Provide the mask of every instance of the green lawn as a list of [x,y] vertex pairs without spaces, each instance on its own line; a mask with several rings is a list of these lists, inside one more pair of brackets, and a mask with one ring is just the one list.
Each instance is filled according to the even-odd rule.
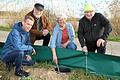
[[113,41],[120,42],[120,36],[111,36],[111,34],[108,38],[108,40]]
[[12,29],[8,26],[1,26],[0,24],[0,30],[5,31],[10,31]]

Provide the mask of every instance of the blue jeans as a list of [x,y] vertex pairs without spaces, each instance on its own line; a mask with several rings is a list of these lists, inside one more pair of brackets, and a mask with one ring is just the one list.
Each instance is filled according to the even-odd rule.
[[19,71],[21,69],[22,63],[24,65],[28,65],[29,66],[34,64],[36,62],[34,61],[30,60],[32,61],[27,61],[25,58],[26,53],[32,52],[30,51],[26,51],[26,52],[18,50],[17,50],[15,51],[14,51],[10,53],[6,56],[4,57],[3,62],[5,62],[7,64],[11,64],[15,63],[15,68],[16,66],[15,71]]
[[66,48],[71,49],[72,49],[76,50],[77,48],[76,44],[74,42],[70,42],[66,47]]

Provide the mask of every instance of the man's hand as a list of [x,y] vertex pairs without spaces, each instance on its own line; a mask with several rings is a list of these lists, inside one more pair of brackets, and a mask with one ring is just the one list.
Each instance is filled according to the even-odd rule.
[[53,55],[53,60],[55,64],[58,64],[58,60],[56,55]]
[[98,47],[102,46],[100,45],[105,46],[104,43],[105,45],[105,40],[101,39],[98,39],[97,42],[97,47]]
[[37,54],[36,53],[35,49],[33,49],[32,54],[33,55]]
[[26,60],[28,61],[32,60],[31,56],[30,55],[26,55]]
[[82,51],[87,53],[88,51],[87,47],[85,45],[82,49]]
[[46,36],[49,32],[47,29],[43,29],[43,35]]

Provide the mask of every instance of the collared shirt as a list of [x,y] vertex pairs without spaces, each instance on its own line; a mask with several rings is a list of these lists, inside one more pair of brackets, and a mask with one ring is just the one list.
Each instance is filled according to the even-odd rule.
[[40,18],[36,18],[37,22],[37,30],[40,31],[41,31],[43,27],[42,28],[42,23],[41,16]]
[[[50,47],[53,48],[58,47],[62,47],[61,43],[62,39],[62,30],[60,28],[59,24],[57,22],[56,25],[54,28],[52,38],[50,43]],[[67,33],[68,31],[69,40],[72,42],[74,40],[75,34],[73,27],[71,23],[66,23]]]
[[66,28],[62,30],[62,44],[66,43],[69,39],[68,32],[67,33],[67,28]]

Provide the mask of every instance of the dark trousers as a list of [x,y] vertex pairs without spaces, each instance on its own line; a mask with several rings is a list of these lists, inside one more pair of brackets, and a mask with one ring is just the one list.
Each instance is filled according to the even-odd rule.
[[[22,65],[28,65],[29,66],[34,64],[36,62],[34,61],[30,60],[32,61],[27,61],[25,58],[25,52],[17,50],[15,51],[14,51],[10,53],[8,53],[8,55],[4,57],[3,61],[4,63],[5,61],[6,65],[9,64],[15,64],[15,68],[16,66],[15,71],[17,71],[21,70]],[[27,52],[28,54],[28,51]],[[30,52],[31,52],[31,51],[30,50]]]
[[87,45],[88,52],[95,52],[97,49],[97,53],[105,53],[106,51],[106,44],[107,42],[104,43],[104,46],[101,45],[100,47],[97,47],[96,43],[98,42],[95,41],[88,41],[90,42],[86,42],[86,47]]
[[74,42],[70,42],[66,47],[66,48],[76,50],[77,48],[76,44]]
[[40,40],[43,39],[43,44],[41,45],[46,46],[48,46],[50,39],[51,36],[49,32],[46,36],[40,35],[41,36],[36,36],[31,34],[31,42],[33,45],[36,40]]

